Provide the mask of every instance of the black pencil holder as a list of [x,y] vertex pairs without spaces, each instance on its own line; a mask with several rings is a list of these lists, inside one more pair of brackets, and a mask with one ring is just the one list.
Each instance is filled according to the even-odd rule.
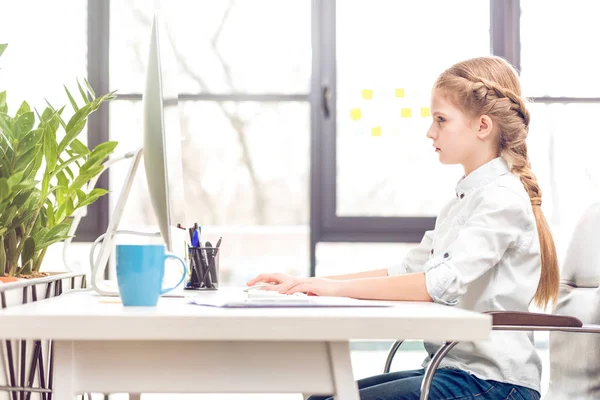
[[188,290],[214,290],[218,289],[219,283],[219,248],[211,247],[189,247],[190,272],[190,276],[185,288]]

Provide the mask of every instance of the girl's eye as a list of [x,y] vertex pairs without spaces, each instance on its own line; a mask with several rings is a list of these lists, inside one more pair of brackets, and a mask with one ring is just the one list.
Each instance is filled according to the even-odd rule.
[[442,117],[440,116],[439,115],[436,119],[438,123],[441,123],[445,121],[446,120]]

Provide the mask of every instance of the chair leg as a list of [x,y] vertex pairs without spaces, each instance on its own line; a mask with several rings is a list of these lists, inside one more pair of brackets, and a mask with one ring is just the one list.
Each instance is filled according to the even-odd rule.
[[392,361],[403,342],[403,340],[396,340],[391,347],[388,353],[388,356],[385,363],[384,369],[383,373],[389,373],[391,368]]
[[141,394],[137,393],[133,394],[135,393],[130,393],[129,396],[129,400],[141,400]]
[[427,400],[429,395],[430,387],[431,386],[434,374],[438,367],[441,361],[451,349],[460,342],[446,342],[436,353],[430,361],[429,365],[427,366],[421,386],[421,393],[420,400]]

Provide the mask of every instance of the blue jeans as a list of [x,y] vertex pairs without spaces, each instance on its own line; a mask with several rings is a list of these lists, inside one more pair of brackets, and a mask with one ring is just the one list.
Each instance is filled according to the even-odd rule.
[[[491,400],[539,400],[541,395],[537,392],[531,389],[516,385],[488,380],[479,379],[464,371],[456,369],[441,368],[435,372],[429,395],[429,400],[451,400],[462,399]],[[378,375],[357,381],[361,400],[419,400],[420,394],[420,387],[425,370],[401,371]],[[332,398],[329,396],[311,396],[308,400],[318,400]]]

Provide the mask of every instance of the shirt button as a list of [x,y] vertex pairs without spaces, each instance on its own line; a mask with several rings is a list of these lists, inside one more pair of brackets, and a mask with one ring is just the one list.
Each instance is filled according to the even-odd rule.
[[433,256],[434,252],[434,249],[431,249],[431,253]]
[[464,198],[464,194],[463,192],[460,196],[460,199],[463,199]]
[[444,258],[448,258],[449,257],[449,253],[444,253]]

